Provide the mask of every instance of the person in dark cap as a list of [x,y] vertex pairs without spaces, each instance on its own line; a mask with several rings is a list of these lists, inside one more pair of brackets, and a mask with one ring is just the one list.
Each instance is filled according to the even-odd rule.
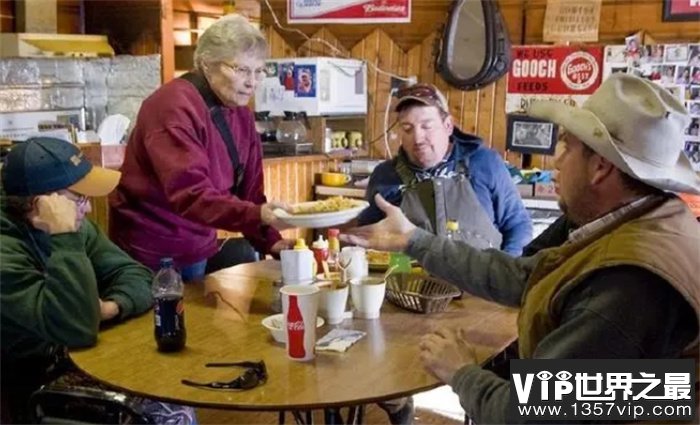
[[358,224],[365,225],[380,221],[385,215],[373,201],[377,192],[391,203],[399,207],[414,224],[434,234],[445,235],[447,221],[458,221],[460,231],[456,238],[478,248],[497,248],[515,256],[519,256],[532,235],[532,223],[503,160],[498,153],[486,147],[480,138],[464,133],[454,125],[445,97],[434,85],[416,84],[399,90],[395,110],[398,114],[398,124],[401,146],[396,157],[379,165],[371,175],[367,191],[367,199],[371,204],[358,218]]
[[97,336],[101,324],[120,321],[147,311],[153,305],[150,287],[152,272],[135,261],[110,241],[86,216],[91,210],[89,196],[105,196],[115,188],[120,178],[120,172],[93,166],[73,144],[54,138],[38,137],[16,145],[7,156],[2,167],[2,207],[0,211],[0,261],[2,265],[0,300],[3,399],[7,396],[13,421],[24,423],[31,419],[26,411],[28,397],[43,384],[72,372],[67,368],[63,353],[66,348],[88,347],[97,343]]

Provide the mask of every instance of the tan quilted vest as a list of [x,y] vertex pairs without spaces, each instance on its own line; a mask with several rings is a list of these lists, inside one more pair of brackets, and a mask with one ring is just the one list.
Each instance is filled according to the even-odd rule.
[[[581,241],[542,251],[542,257],[530,276],[523,298],[518,323],[520,356],[524,359],[530,358],[540,341],[558,326],[560,318],[556,306],[580,282],[595,270],[618,265],[630,265],[642,267],[660,276],[674,286],[694,308],[700,321],[700,226],[684,203],[677,198],[654,197],[618,220]],[[687,355],[697,349],[697,338],[686,350]]]

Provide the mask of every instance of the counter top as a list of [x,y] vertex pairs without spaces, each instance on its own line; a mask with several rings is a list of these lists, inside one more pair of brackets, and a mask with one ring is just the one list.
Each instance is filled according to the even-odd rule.
[[344,152],[339,152],[337,153],[318,153],[294,155],[282,155],[278,156],[274,155],[267,155],[263,157],[263,164],[272,164],[291,161],[298,162],[308,162],[328,160],[348,160],[357,158],[357,157]]
[[350,185],[336,187],[330,186],[318,185],[314,185],[314,192],[316,195],[329,196],[342,196],[365,199],[366,188],[361,188]]
[[284,162],[308,162],[328,160],[343,159],[324,154],[309,154],[305,155],[284,155],[276,156],[272,155],[263,157],[263,164],[274,164]]

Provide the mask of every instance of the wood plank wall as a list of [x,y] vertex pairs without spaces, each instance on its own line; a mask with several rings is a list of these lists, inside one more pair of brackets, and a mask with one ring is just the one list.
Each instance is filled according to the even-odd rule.
[[[331,170],[336,164],[336,160],[328,159],[321,155],[316,155],[302,161],[289,158],[268,159],[264,160],[263,167],[265,194],[268,200],[272,200],[295,203],[313,200],[313,188],[317,174]],[[310,243],[312,236],[312,231],[308,229],[292,229],[281,232],[285,238],[295,238],[304,237]]]
[[[341,51],[340,55],[366,60],[368,64],[369,109],[367,119],[368,140],[380,138],[384,131],[384,114],[390,89],[390,77],[378,71],[374,64],[384,71],[404,76],[416,75],[419,81],[433,83],[446,93],[453,118],[463,130],[480,135],[487,144],[501,153],[510,162],[519,166],[551,167],[551,158],[537,155],[525,160],[522,155],[505,151],[506,128],[505,111],[506,78],[480,90],[465,92],[447,85],[435,72],[433,64],[435,44],[451,1],[413,0],[413,21],[409,24],[333,26],[308,25],[287,27],[301,30],[309,36],[326,41]],[[700,37],[700,25],[696,22],[662,22],[662,0],[603,0],[600,25],[600,43],[617,44],[624,42],[624,37],[640,30],[646,30],[657,42],[684,41],[697,41]],[[546,0],[498,0],[514,45],[541,43]],[[269,10],[263,5],[262,21],[271,46],[270,56],[274,58],[328,54],[331,49],[316,42],[305,41],[300,35],[275,28]],[[269,0],[280,22],[286,23],[286,1]],[[379,158],[387,156],[381,139],[372,145],[371,156]],[[390,149],[393,154],[399,145],[397,140],[389,141]],[[425,38],[416,40],[417,33]]]
[[[413,0],[413,21],[409,24],[374,25],[292,26],[310,37],[324,40],[334,47],[307,41],[297,33],[275,29],[266,1],[261,0],[263,29],[269,40],[271,58],[337,54],[366,60],[384,71],[404,76],[416,75],[420,81],[434,83],[447,94],[451,112],[459,126],[466,131],[477,134],[512,163],[521,166],[524,162],[520,154],[505,152],[505,79],[481,90],[466,92],[448,86],[435,72],[433,66],[433,50],[451,0]],[[134,2],[121,0],[102,1],[82,0],[59,0],[59,32],[74,33],[84,24],[86,32],[109,33],[102,28],[106,18],[119,30],[120,50],[133,54],[155,53],[161,51],[162,43],[158,29],[159,8],[170,1],[139,0]],[[696,22],[662,22],[662,0],[603,0],[600,29],[600,43],[621,44],[625,36],[644,28],[658,41],[697,41],[700,37],[700,25]],[[296,202],[310,199],[315,174],[333,166],[333,160],[318,158],[305,162],[266,160],[264,165],[266,193],[269,199]],[[546,0],[498,0],[513,44],[536,44],[541,42]],[[370,65],[368,78],[369,94],[369,109],[367,127],[368,140],[379,139],[372,145],[371,156],[380,158],[386,155],[382,137],[384,114],[390,89],[390,77]],[[12,2],[0,1],[1,31],[13,32],[14,20]],[[93,215],[98,217],[106,229],[107,208],[103,199],[93,203]],[[286,23],[286,0],[268,0],[281,22]],[[549,158],[534,155],[530,165],[546,168],[552,164]],[[209,0],[189,0],[194,11]],[[390,152],[395,152],[399,141],[389,140]],[[284,236],[293,237],[303,234],[297,231],[287,231]],[[174,8],[182,7],[183,0],[173,0]],[[221,2],[212,0],[215,10],[221,9]],[[141,25],[129,18],[138,14]],[[154,25],[142,25],[145,18]],[[80,14],[86,19],[81,23]]]

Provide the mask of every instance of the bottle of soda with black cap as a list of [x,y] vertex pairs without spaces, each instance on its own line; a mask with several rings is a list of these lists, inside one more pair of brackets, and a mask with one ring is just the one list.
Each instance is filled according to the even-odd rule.
[[174,267],[172,258],[161,258],[160,263],[160,269],[154,277],[152,285],[152,292],[154,299],[154,311],[155,337],[159,352],[176,352],[184,348],[186,343],[186,333],[184,317],[184,304],[183,300],[184,286],[180,274]]

